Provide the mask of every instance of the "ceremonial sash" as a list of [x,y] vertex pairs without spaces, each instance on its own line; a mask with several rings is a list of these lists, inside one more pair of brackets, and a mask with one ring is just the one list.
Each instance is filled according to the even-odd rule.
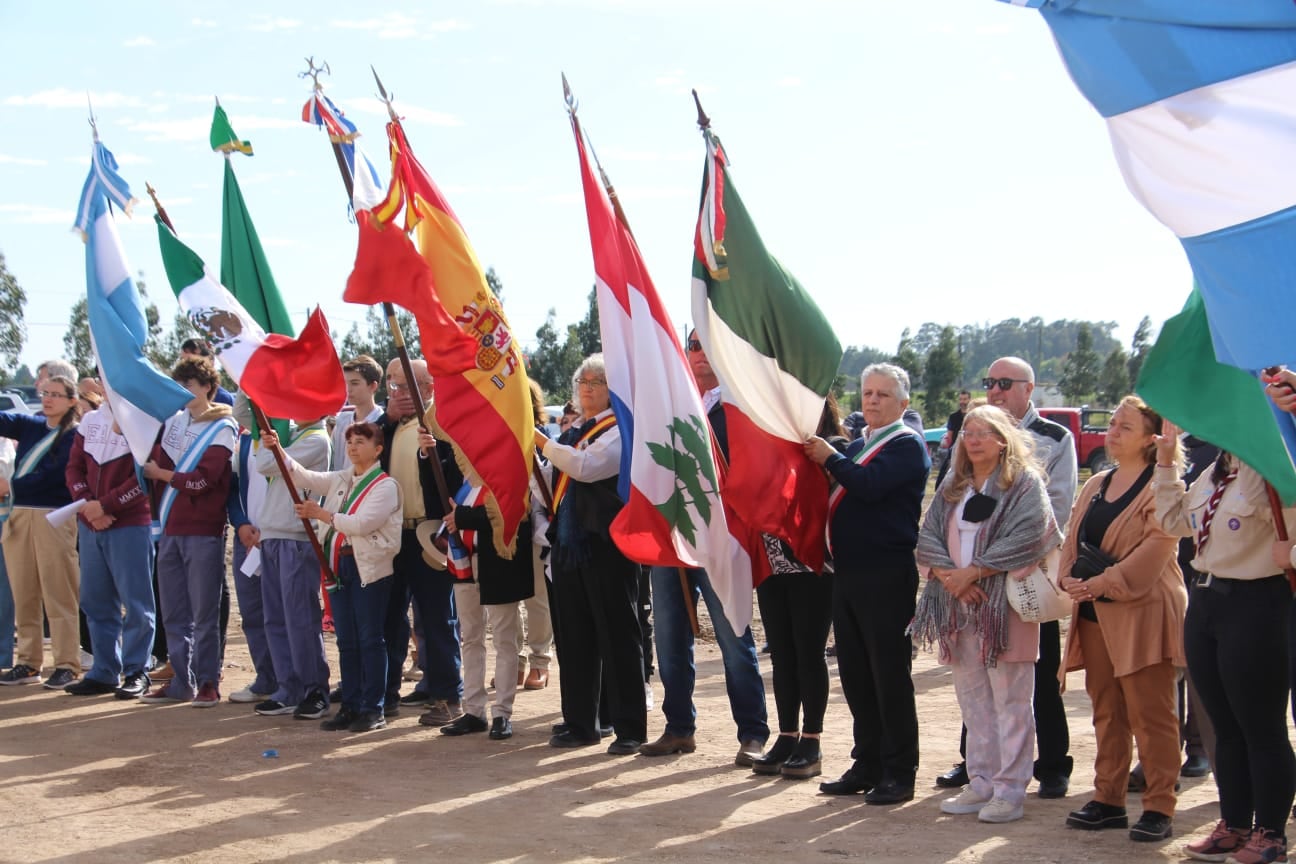
[[[173,470],[174,473],[187,473],[194,470],[207,449],[223,429],[232,429],[237,437],[237,427],[228,416],[215,421],[196,438],[184,452]],[[161,539],[172,507],[178,494],[178,490],[168,483],[162,494],[158,516],[151,524],[151,535],[155,542]]]
[[[43,438],[38,441],[17,466],[11,479],[15,479],[25,476],[35,469],[39,462],[49,451],[63,430],[61,427],[49,431]],[[7,520],[13,509],[13,495],[11,486],[10,494],[0,498],[0,525]]]
[[[608,416],[586,428],[573,446],[577,449],[584,449],[605,431],[616,425],[616,419],[614,414],[609,414]],[[554,485],[553,504],[553,513],[557,513],[562,500],[565,496],[571,481],[569,475],[558,470],[555,464],[556,481]]]
[[[458,527],[458,537],[447,535],[449,550],[447,568],[454,578],[461,581],[470,581],[473,577],[473,560],[476,554],[476,530]],[[477,506],[484,497],[484,489],[465,482],[455,496],[456,506],[470,507]],[[444,525],[441,530],[445,532]]]
[[[882,449],[889,442],[905,435],[917,436],[916,432],[906,425],[902,419],[882,429],[858,452],[852,458],[853,462],[862,467],[868,464]],[[845,487],[835,481],[829,497],[827,526],[829,531],[835,512],[846,492]]]
[[[381,465],[376,464],[371,470],[353,484],[350,494],[339,512],[352,516],[372,489],[382,480],[389,476],[381,470]],[[340,565],[341,550],[346,544],[345,537],[330,525],[324,539],[324,546],[328,551],[330,564],[335,575]],[[329,589],[334,592],[339,585],[335,580]]]

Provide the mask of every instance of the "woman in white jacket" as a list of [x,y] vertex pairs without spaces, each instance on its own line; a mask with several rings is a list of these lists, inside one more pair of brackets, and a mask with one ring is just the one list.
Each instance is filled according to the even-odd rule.
[[[283,454],[296,482],[311,489],[326,490],[321,504],[309,499],[296,506],[297,515],[317,521],[316,530],[336,578],[331,597],[341,673],[342,710],[321,722],[321,729],[330,730],[370,731],[385,726],[383,711],[387,673],[387,653],[383,629],[394,559],[400,547],[402,503],[398,485],[378,464],[383,445],[382,429],[372,423],[356,423],[347,428],[345,438],[350,467],[331,473],[310,472]],[[262,442],[268,447],[279,448],[279,442],[273,431],[262,434]]]

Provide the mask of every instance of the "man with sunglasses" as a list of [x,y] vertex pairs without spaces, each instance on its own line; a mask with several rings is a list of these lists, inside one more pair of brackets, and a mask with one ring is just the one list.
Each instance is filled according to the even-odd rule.
[[[1059,528],[1068,524],[1076,493],[1078,468],[1074,438],[1065,427],[1040,417],[1031,398],[1035,385],[1034,371],[1026,361],[1016,357],[1003,357],[992,363],[983,382],[989,404],[1000,408],[1016,419],[1019,426],[1031,433],[1036,457],[1044,469],[1051,506]],[[1062,798],[1067,794],[1073,761],[1069,753],[1069,732],[1057,674],[1061,659],[1059,622],[1041,623],[1039,657],[1035,666],[1034,706],[1038,755],[1033,774],[1039,782],[1038,795],[1042,798]],[[937,785],[948,788],[957,788],[968,783],[965,763],[960,763],[937,779]],[[960,750],[965,748],[966,732]]]

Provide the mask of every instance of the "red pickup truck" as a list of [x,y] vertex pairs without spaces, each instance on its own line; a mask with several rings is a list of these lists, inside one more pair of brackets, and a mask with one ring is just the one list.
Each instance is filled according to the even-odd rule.
[[1036,409],[1041,417],[1057,423],[1070,431],[1076,443],[1078,465],[1096,473],[1110,465],[1105,449],[1105,435],[1113,412],[1109,409],[1100,409],[1082,406],[1078,408],[1058,407]]

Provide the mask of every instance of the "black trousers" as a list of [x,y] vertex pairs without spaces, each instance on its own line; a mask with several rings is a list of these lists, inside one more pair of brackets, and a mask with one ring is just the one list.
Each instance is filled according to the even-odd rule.
[[600,692],[606,687],[608,716],[617,736],[643,742],[646,738],[646,712],[642,631],[639,619],[639,565],[625,559],[608,540],[586,548],[589,559],[577,566],[553,566],[553,582],[561,644],[560,681],[563,715],[572,733],[590,740],[598,740]]
[[1296,762],[1287,732],[1287,706],[1289,681],[1288,624],[1291,593],[1284,575],[1253,581],[1220,580],[1208,587],[1193,587],[1185,622],[1185,645],[1190,674],[1216,733],[1215,775],[1219,794],[1221,816],[1230,827],[1246,830],[1254,826],[1284,834],[1296,790]]
[[422,621],[425,650],[419,660],[424,673],[423,687],[431,699],[459,703],[462,693],[461,666],[457,619],[453,601],[453,577],[446,571],[434,569],[423,560],[421,547],[414,530],[403,530],[401,548],[394,559],[391,590],[384,626],[388,655],[387,683],[385,705],[398,703],[404,664],[407,657],[410,632],[409,610],[411,598]]
[[812,734],[821,733],[829,694],[829,675],[824,653],[832,617],[832,575],[806,572],[774,574],[768,577],[757,587],[757,597],[770,653],[775,701],[780,733],[803,731]]
[[853,570],[839,566],[833,582],[832,619],[836,640],[839,677],[854,720],[854,747],[852,751],[855,772],[874,785],[889,779],[903,786],[912,786],[919,759],[918,723],[911,671],[911,639],[904,633],[915,612],[918,572],[911,556],[904,560],[874,561],[865,569]]
[[[559,599],[552,580],[546,578],[545,585],[548,598],[555,656],[559,670],[560,698],[562,693],[562,671],[565,654],[565,647],[561,631],[561,619],[558,611]],[[600,728],[609,726],[611,713],[608,701],[609,686],[607,682],[608,669],[604,667],[598,709],[598,721]],[[563,711],[563,722],[566,723],[565,704],[559,709]]]
[[1036,724],[1037,758],[1034,765],[1034,776],[1042,782],[1072,775],[1073,761],[1069,753],[1069,730],[1058,675],[1061,659],[1060,626],[1058,621],[1041,623],[1039,657],[1035,664],[1035,688],[1033,703]]

